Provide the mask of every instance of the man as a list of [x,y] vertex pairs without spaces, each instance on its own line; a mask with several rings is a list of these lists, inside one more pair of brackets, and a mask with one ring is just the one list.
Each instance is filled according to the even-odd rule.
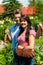
[[12,44],[13,54],[13,58],[15,58],[14,61],[14,65],[18,65],[18,57],[14,52],[18,45],[17,40],[17,38],[19,34],[20,30],[19,25],[20,25],[20,21],[19,21],[21,16],[21,12],[19,10],[15,10],[17,11],[14,11],[14,17],[16,24],[15,24],[12,26],[11,26],[9,30],[7,29],[5,30],[5,34],[4,41],[6,44],[6,38],[8,37],[11,42],[12,40]]
[[[16,24],[13,25],[13,26],[10,27],[10,29],[7,29],[5,30],[5,37],[4,37],[4,42],[6,43],[7,36],[11,42],[12,41],[16,33],[16,32],[18,33],[20,22],[19,20],[21,16],[21,12],[19,12],[19,10],[16,10],[14,11],[14,19],[15,19]],[[15,30],[17,28],[16,32],[15,32]],[[14,32],[15,32],[15,33]],[[17,35],[16,36],[17,36]]]

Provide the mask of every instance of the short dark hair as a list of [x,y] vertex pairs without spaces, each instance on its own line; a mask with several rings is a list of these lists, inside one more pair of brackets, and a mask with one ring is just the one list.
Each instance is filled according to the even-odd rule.
[[14,10],[14,15],[17,14],[21,14],[20,10],[19,9],[15,9],[17,10]]

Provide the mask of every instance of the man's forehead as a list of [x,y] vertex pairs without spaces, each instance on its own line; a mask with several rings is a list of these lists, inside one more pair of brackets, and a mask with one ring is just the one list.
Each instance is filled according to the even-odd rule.
[[15,18],[17,16],[21,16],[21,14],[15,14]]

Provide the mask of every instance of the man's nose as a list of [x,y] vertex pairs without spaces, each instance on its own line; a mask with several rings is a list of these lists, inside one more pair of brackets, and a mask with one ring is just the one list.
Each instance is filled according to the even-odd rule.
[[16,19],[19,20],[19,18]]

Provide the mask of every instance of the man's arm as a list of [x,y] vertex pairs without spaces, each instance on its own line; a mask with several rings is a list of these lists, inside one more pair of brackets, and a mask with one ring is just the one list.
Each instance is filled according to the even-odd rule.
[[5,32],[4,41],[6,44],[7,37],[11,42],[11,37],[9,29],[6,29]]

